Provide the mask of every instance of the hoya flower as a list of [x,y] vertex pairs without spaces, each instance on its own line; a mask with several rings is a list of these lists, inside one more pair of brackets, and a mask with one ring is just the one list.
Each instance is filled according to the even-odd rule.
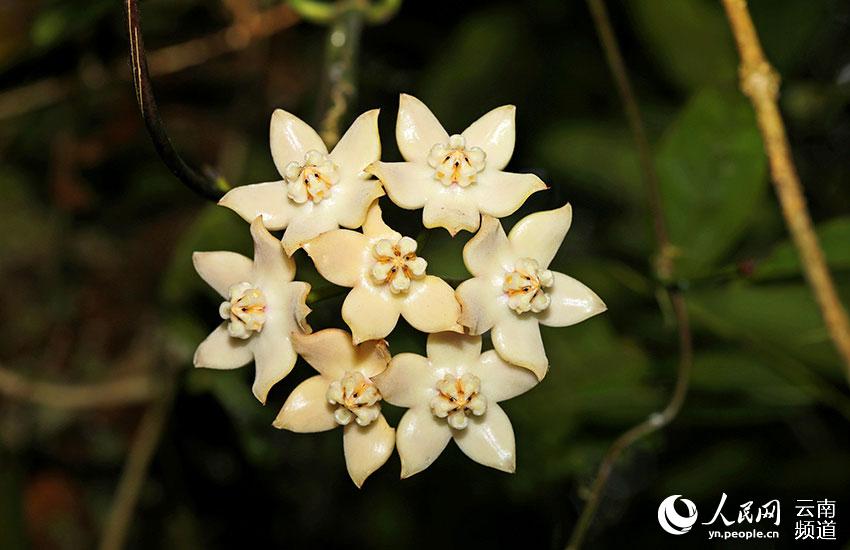
[[386,371],[374,379],[384,399],[389,403],[410,409],[402,417],[397,430],[397,446],[402,466],[401,477],[406,478],[426,469],[442,452],[451,438],[466,455],[480,464],[511,473],[515,471],[515,438],[510,420],[498,403],[526,392],[537,384],[538,380],[529,370],[506,363],[493,349],[481,354],[482,337],[447,333],[431,334],[427,341],[427,358],[409,353],[395,355]]
[[547,186],[534,174],[518,174],[503,171],[513,153],[515,141],[515,107],[511,105],[495,108],[480,118],[460,134],[449,135],[429,109],[418,99],[409,95],[401,94],[396,130],[396,136],[400,152],[407,162],[376,162],[366,169],[381,180],[391,200],[400,207],[407,209],[423,208],[423,223],[428,228],[445,227],[453,236],[461,230],[476,231],[480,223],[480,213],[496,217],[504,217],[516,211],[531,194]]
[[257,367],[252,392],[260,402],[265,403],[269,390],[292,370],[297,358],[290,336],[293,332],[311,332],[305,318],[310,311],[305,302],[311,286],[307,283],[294,281],[295,262],[285,254],[279,241],[266,230],[258,216],[249,226],[255,247],[254,260],[233,252],[223,251],[193,253],[193,263],[200,276],[224,298],[218,311],[224,322],[198,346],[194,356],[194,366],[215,369],[233,369],[244,366],[253,359]]
[[319,136],[309,125],[288,112],[278,109],[271,115],[270,140],[273,161],[284,180],[237,187],[226,194],[219,203],[233,210],[249,222],[261,215],[266,228],[273,230],[285,229],[282,240],[286,254],[291,255],[308,240],[320,234],[341,227],[356,228],[362,226],[369,204],[384,194],[379,182],[370,179],[363,169],[379,158],[381,149],[377,126],[378,110],[368,111],[357,118],[330,153]]
[[440,278],[427,274],[427,261],[417,255],[417,244],[414,239],[404,236],[388,227],[382,220],[380,207],[376,201],[369,211],[363,226],[363,233],[342,229],[327,232],[305,244],[304,248],[323,277],[334,284],[352,288],[342,305],[342,317],[351,329],[355,343],[386,337],[394,329],[400,314],[417,330],[429,333],[452,330],[463,331],[458,322],[460,308],[452,288]]
[[295,349],[319,374],[306,380],[296,387],[287,399],[273,424],[277,428],[303,433],[323,432],[342,425],[345,458],[349,475],[357,486],[361,487],[367,477],[385,463],[392,452],[395,441],[395,430],[389,426],[381,412],[382,394],[371,378],[385,370],[390,359],[385,341],[371,341],[355,346],[347,333],[338,329],[326,329],[310,335],[292,334]]
[[462,305],[461,324],[469,328],[471,334],[482,334],[492,328],[492,342],[499,355],[508,362],[530,369],[542,380],[549,368],[538,324],[556,327],[573,325],[606,310],[606,306],[596,294],[583,284],[568,276],[548,269],[570,226],[572,219],[572,209],[568,204],[559,209],[531,214],[518,222],[507,237],[499,220],[484,215],[481,229],[466,245],[463,251],[464,263],[474,277],[462,283],[457,289],[457,296]]

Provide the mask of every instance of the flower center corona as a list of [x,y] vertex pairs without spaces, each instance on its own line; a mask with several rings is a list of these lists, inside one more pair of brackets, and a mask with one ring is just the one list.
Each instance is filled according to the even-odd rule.
[[380,413],[380,402],[382,397],[377,387],[361,373],[356,371],[347,371],[341,379],[332,383],[327,390],[326,397],[330,405],[337,405],[334,415],[336,422],[341,425],[348,425],[353,418],[359,426],[366,426],[376,419]]
[[220,316],[224,319],[229,321],[228,330],[230,336],[242,339],[247,339],[255,332],[261,332],[266,319],[266,309],[267,303],[264,295],[260,289],[252,286],[249,282],[242,282],[230,287],[229,292],[230,299],[221,303],[219,310]]
[[550,299],[543,289],[552,286],[553,282],[552,272],[546,269],[540,269],[539,264],[536,260],[529,258],[524,258],[517,261],[512,272],[506,275],[503,284],[503,290],[508,298],[508,306],[519,314],[529,311],[538,313],[546,309],[550,303]]
[[402,237],[395,243],[388,239],[381,239],[373,246],[373,256],[376,260],[370,271],[371,276],[376,284],[388,284],[390,289],[394,293],[400,293],[408,290],[412,279],[418,279],[424,277],[427,265],[427,261],[415,254],[417,244],[415,240],[409,237]]
[[284,175],[287,186],[287,194],[295,203],[302,204],[310,200],[314,203],[318,203],[328,196],[330,188],[338,181],[339,177],[337,166],[333,163],[327,155],[315,150],[311,150],[306,153],[304,163],[291,162],[285,167]]
[[429,165],[435,169],[435,178],[447,187],[454,184],[465,187],[475,182],[477,174],[485,168],[486,153],[479,147],[465,148],[465,138],[461,135],[455,134],[450,137],[448,144],[436,144],[431,148],[428,158]]
[[459,378],[447,374],[436,386],[438,394],[432,398],[430,405],[433,413],[437,418],[447,418],[447,422],[452,428],[460,430],[467,427],[469,413],[479,417],[485,413],[487,406],[485,397],[480,394],[480,380],[477,376],[470,374],[465,374]]

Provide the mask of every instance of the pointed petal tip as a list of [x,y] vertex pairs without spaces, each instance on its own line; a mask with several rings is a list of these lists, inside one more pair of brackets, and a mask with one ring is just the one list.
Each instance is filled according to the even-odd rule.
[[258,387],[252,387],[252,392],[256,399],[264,406],[266,405],[266,402],[270,388],[266,389],[256,388]]

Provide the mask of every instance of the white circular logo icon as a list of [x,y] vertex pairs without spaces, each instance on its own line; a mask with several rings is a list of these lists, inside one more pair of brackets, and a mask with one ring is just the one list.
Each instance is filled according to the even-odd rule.
[[675,508],[675,503],[682,495],[673,495],[666,498],[660,505],[658,509],[658,521],[661,527],[667,532],[674,535],[680,535],[688,532],[696,522],[698,514],[695,504],[690,500],[681,497],[681,501],[687,509],[687,514],[683,516],[678,513]]

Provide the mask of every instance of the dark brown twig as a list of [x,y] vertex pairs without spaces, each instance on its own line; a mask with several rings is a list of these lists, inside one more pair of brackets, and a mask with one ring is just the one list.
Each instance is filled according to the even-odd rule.
[[137,101],[145,124],[157,152],[164,163],[181,182],[204,198],[217,201],[229,188],[228,184],[220,177],[213,175],[210,170],[204,175],[188,165],[176,151],[173,146],[160,116],[150,81],[150,77],[140,24],[138,0],[125,0],[125,8],[130,49],[130,58]]
[[679,361],[674,388],[669,401],[662,411],[655,413],[617,438],[606,453],[600,465],[585,506],[573,531],[567,546],[568,550],[578,550],[582,544],[601,500],[608,480],[615,464],[625,450],[640,439],[661,429],[674,420],[681,409],[688,391],[693,355],[692,339],[686,303],[680,291],[670,284],[673,273],[671,246],[663,211],[659,184],[639,107],[603,0],[587,0],[608,64],[615,82],[638,150],[658,252],[654,266],[659,279],[663,284],[675,318],[679,344]]

